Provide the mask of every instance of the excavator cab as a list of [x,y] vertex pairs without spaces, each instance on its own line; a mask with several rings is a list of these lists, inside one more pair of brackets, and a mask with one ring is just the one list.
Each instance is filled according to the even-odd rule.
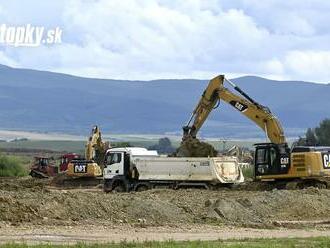
[[288,173],[290,166],[290,150],[286,144],[262,143],[260,144],[256,144],[255,159],[255,176],[273,175],[284,174]]

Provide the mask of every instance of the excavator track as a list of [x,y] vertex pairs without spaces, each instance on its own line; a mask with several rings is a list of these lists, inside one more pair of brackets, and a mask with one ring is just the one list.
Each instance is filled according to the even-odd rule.
[[290,190],[293,189],[302,189],[310,187],[313,187],[321,189],[325,189],[330,188],[330,178],[310,178],[306,179],[297,179],[286,183],[285,188],[286,189]]
[[31,172],[29,173],[31,177],[43,179],[46,178],[48,178],[48,175],[46,175],[43,173],[37,170],[31,170]]
[[70,177],[63,173],[56,176],[51,180],[50,185],[55,187],[66,188],[83,188],[96,187],[100,185],[103,185],[103,177]]
[[326,178],[318,178],[298,179],[290,180],[268,181],[248,181],[243,183],[239,185],[234,189],[245,191],[243,190],[250,191],[268,191],[276,189],[277,190],[298,190],[305,189],[311,187],[317,188],[320,189],[330,189],[330,178],[324,177]]

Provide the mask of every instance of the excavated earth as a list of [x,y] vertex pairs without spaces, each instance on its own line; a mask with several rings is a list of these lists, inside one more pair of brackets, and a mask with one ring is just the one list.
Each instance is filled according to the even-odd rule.
[[187,225],[204,225],[265,228],[288,227],[304,227],[308,225],[328,225],[330,221],[330,190],[313,188],[301,190],[272,190],[266,191],[254,190],[250,186],[250,190],[225,188],[214,191],[193,189],[179,190],[160,189],[141,192],[104,194],[100,188],[86,189],[75,189],[65,190],[50,187],[48,180],[26,178],[20,179],[15,178],[7,179],[0,179],[0,225],[9,225],[18,226],[26,224],[54,226],[77,225],[97,223],[105,223],[110,225],[125,224],[144,227],[176,226]]

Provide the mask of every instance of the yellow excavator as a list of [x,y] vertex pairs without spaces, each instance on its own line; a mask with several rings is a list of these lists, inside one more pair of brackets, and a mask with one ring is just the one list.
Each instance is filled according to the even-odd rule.
[[110,148],[110,143],[102,141],[101,133],[98,126],[94,126],[86,144],[85,149],[85,158],[80,158],[71,160],[68,164],[68,167],[66,171],[53,178],[52,184],[56,186],[94,186],[102,183],[103,179],[102,175],[104,164],[106,151]]
[[102,175],[104,160],[106,151],[110,146],[109,142],[103,142],[102,140],[101,133],[98,126],[94,126],[92,130],[91,134],[86,144],[85,151],[85,159],[79,159],[73,160],[68,164],[68,168],[66,173],[68,177],[98,177]]
[[[269,108],[258,103],[232,82],[224,77],[224,75],[219,75],[211,80],[203,93],[186,126],[183,127],[183,142],[191,139],[195,139],[198,132],[209,115],[212,110],[217,107],[221,100],[229,104],[245,116],[251,120],[265,132],[269,141],[266,143],[255,144],[254,172],[256,181],[266,181],[275,183],[277,187],[294,188],[300,188],[308,186],[315,186],[321,188],[328,187],[328,181],[330,177],[330,147],[321,147],[295,146],[290,149],[286,141],[283,129],[277,117],[271,112]],[[231,85],[238,94],[237,95],[223,85],[226,80]]]

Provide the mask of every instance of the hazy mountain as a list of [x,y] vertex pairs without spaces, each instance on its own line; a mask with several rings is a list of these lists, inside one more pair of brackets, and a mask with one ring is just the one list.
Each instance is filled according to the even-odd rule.
[[[16,69],[0,65],[0,129],[32,130],[45,132],[52,131],[82,134],[86,134],[94,123],[100,125],[103,131],[111,133],[159,133],[172,132],[181,133],[181,127],[188,119],[194,107],[208,82],[204,80],[164,80],[142,81],[104,80],[77,77],[63,74],[23,69]],[[237,84],[258,102],[269,107],[280,119],[288,136],[296,136],[303,133],[306,127],[314,127],[323,119],[329,117],[329,107],[330,85],[302,82],[283,82],[248,76],[234,79]],[[263,137],[263,133],[251,122],[243,117],[231,107],[223,103],[211,115],[201,132],[205,136],[228,137]]]

